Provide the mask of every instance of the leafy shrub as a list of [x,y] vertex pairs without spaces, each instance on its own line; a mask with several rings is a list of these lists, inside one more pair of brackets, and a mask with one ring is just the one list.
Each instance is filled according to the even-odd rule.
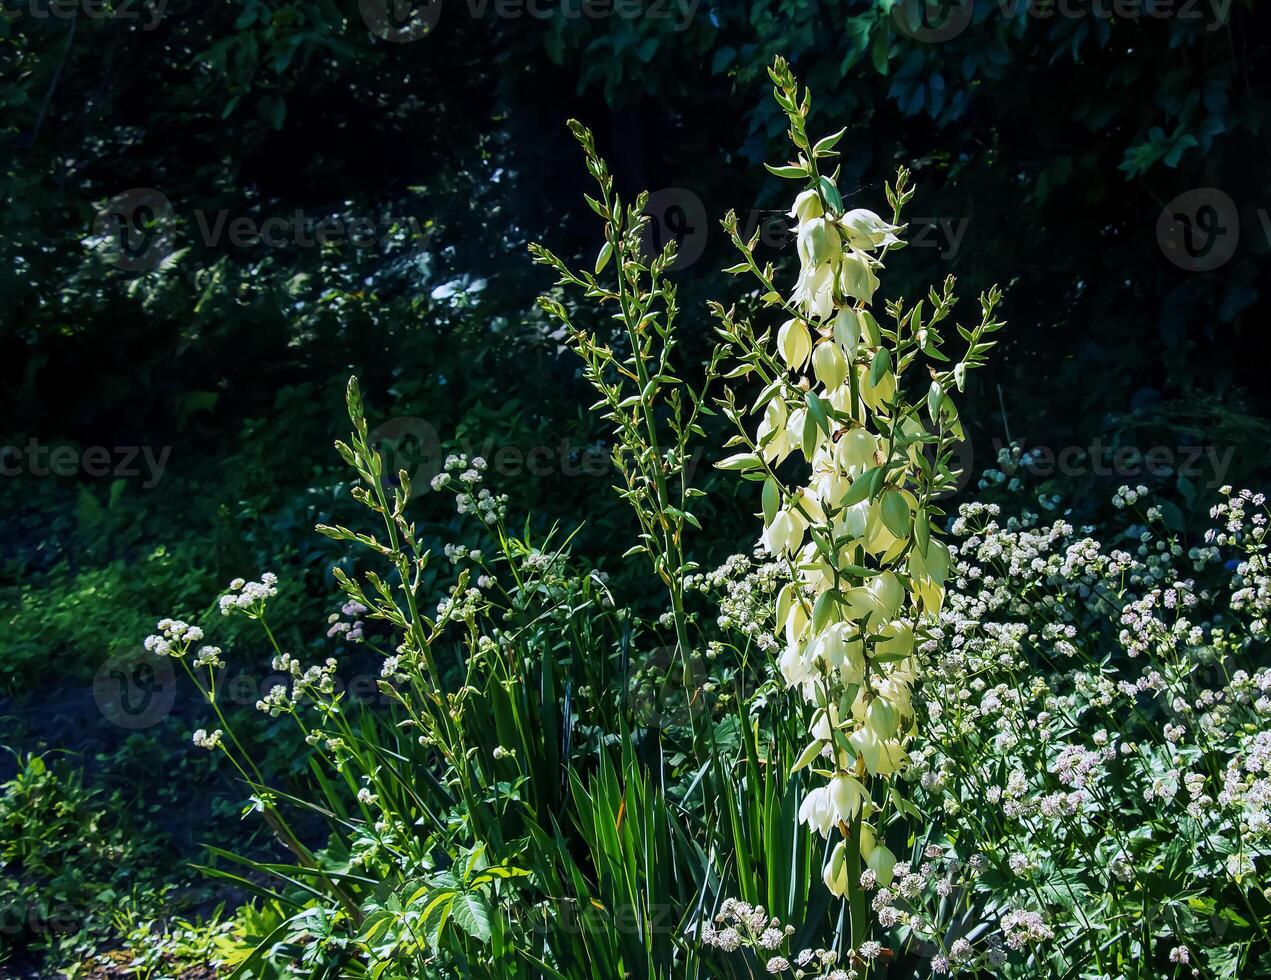
[[66,767],[50,767],[42,757],[31,755],[19,759],[19,772],[0,788],[0,906],[4,913],[3,932],[6,955],[20,959],[38,956],[52,965],[69,965],[95,949],[97,943],[112,932],[115,911],[126,902],[153,911],[165,903],[156,866],[162,851],[154,828],[134,819],[128,801],[118,793],[108,796],[85,788],[80,773]]

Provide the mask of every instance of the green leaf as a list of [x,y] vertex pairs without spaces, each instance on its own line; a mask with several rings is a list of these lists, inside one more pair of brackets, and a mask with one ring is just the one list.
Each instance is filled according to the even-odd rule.
[[492,933],[489,908],[483,897],[478,892],[464,891],[456,894],[451,907],[451,917],[455,923],[470,935],[484,943],[488,942]]
[[925,510],[919,509],[914,520],[914,536],[916,544],[921,554],[926,555],[930,537],[930,531],[929,522]]
[[836,213],[841,213],[844,207],[841,195],[834,183],[828,176],[822,175],[819,179],[818,188],[823,199],[830,210]]
[[833,591],[826,591],[819,596],[814,604],[812,618],[812,627],[813,633],[819,633],[828,625],[837,605],[837,600]]
[[903,496],[898,491],[890,490],[883,495],[880,508],[883,522],[889,531],[897,538],[902,538],[908,536],[910,514],[909,507]]
[[875,386],[879,384],[883,377],[887,374],[891,367],[891,360],[890,355],[885,348],[880,348],[873,358],[871,362],[869,373],[870,383]]
[[852,506],[873,495],[875,485],[880,484],[883,478],[884,467],[876,467],[867,471],[851,484],[847,492],[842,499],[841,506],[845,508]]
[[828,435],[831,431],[825,402],[814,392],[810,391],[805,394],[805,399],[809,412],[809,417],[813,418],[819,428]]
[[801,449],[805,457],[810,460],[814,454],[816,442],[816,434],[819,426],[814,414],[810,409],[805,415],[801,437]]
[[776,176],[788,179],[806,179],[809,175],[807,168],[801,165],[787,165],[775,167],[765,163],[764,165],[767,170]]
[[733,455],[715,463],[715,468],[732,471],[750,470],[762,467],[762,462],[759,456],[753,453],[742,453]]
[[832,155],[834,147],[846,132],[846,127],[836,133],[826,137],[818,141],[813,148],[813,153],[814,157],[820,157]]
[[781,500],[781,493],[778,484],[772,477],[768,477],[765,481],[762,493],[762,505],[765,524],[770,524],[779,509]]

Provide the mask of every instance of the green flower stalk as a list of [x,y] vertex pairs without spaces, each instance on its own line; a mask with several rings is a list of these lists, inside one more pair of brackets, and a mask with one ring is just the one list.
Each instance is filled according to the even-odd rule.
[[[797,160],[769,171],[804,184],[793,204],[800,272],[789,295],[775,286],[772,265],[761,267],[754,256],[755,239],[743,242],[731,213],[724,224],[744,260],[727,271],[756,277],[763,289],[763,303],[785,316],[773,339],[720,305],[713,308],[720,333],[739,361],[729,378],[756,376],[765,385],[747,414],[730,390],[720,405],[740,430],[731,443],[746,449],[717,465],[763,483],[763,546],[788,566],[788,579],[776,597],[776,624],[785,641],[777,666],[784,681],[812,707],[810,740],[794,769],[809,767],[825,780],[802,800],[799,820],[826,837],[837,837],[822,877],[832,894],[852,898],[853,939],[862,937],[866,904],[859,878],[867,873],[880,885],[891,883],[896,858],[883,841],[885,825],[904,811],[918,815],[893,778],[909,764],[907,745],[915,730],[914,689],[920,680],[914,652],[939,617],[952,556],[938,535],[939,498],[955,485],[951,454],[964,433],[952,396],[994,342],[982,338],[1003,326],[992,317],[1000,296],[996,289],[981,297],[981,323],[957,329],[969,346],[956,365],[943,351],[939,327],[955,306],[952,278],[912,310],[899,300],[887,303],[882,324],[871,310],[886,252],[903,247],[901,211],[912,195],[904,169],[886,190],[893,217],[845,207],[833,173],[821,173],[843,132],[812,143],[805,128],[811,99],[780,59],[770,71],[776,99],[788,116]],[[925,368],[924,386],[914,398],[911,378]]]

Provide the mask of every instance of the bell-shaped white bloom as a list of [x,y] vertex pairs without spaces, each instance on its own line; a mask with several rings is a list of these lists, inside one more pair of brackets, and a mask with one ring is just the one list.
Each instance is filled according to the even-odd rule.
[[866,304],[870,303],[879,285],[879,281],[874,269],[878,263],[866,253],[856,248],[850,248],[840,254],[838,264],[838,286],[842,296],[855,298]]
[[886,639],[874,646],[873,651],[876,655],[885,657],[889,660],[899,661],[912,656],[914,645],[914,637],[912,629],[904,623],[897,621],[888,624],[878,633]]
[[842,436],[835,445],[835,460],[851,478],[855,479],[867,470],[878,465],[881,447],[877,437],[863,428],[852,428]]
[[837,263],[832,265],[828,263],[820,265],[805,265],[801,269],[792,298],[792,303],[805,311],[808,315],[823,319],[829,317],[834,308],[834,290],[838,273]]
[[799,549],[807,527],[806,521],[801,513],[793,508],[782,508],[777,511],[772,520],[765,528],[761,537],[763,545],[770,555],[792,554]]
[[778,659],[778,667],[788,687],[794,687],[811,683],[818,679],[818,674],[813,662],[807,655],[807,647],[799,643],[787,643]]
[[869,617],[869,632],[874,633],[880,632],[899,612],[905,596],[904,588],[899,579],[893,572],[885,571],[870,578],[866,585],[853,588],[846,592],[845,599],[849,616],[857,623]]
[[861,337],[861,325],[856,311],[849,307],[843,307],[836,316],[833,323],[832,332],[833,338],[843,349],[849,358],[854,358],[858,349]]
[[874,735],[883,740],[890,739],[897,735],[901,720],[900,715],[889,701],[883,698],[876,698],[870,701],[865,713],[866,717],[865,722],[866,726]]
[[915,581],[914,592],[924,615],[934,618],[938,616],[942,608],[945,592],[944,587],[929,579]]
[[916,546],[911,552],[909,563],[910,574],[915,580],[930,579],[937,585],[943,584],[947,577],[951,563],[951,555],[946,545],[939,540],[930,539],[925,556]]
[[832,800],[829,787],[823,786],[810,790],[799,807],[799,821],[824,837],[828,837],[831,830],[838,820],[838,815]]
[[870,727],[866,726],[858,729],[849,736],[848,740],[852,747],[864,762],[868,771],[876,775],[887,775],[898,771],[908,764],[908,756],[897,739],[881,739]]
[[845,472],[832,465],[817,469],[813,475],[811,487],[823,509],[836,507],[851,486]]
[[824,387],[827,392],[832,392],[842,385],[847,376],[848,364],[836,342],[828,340],[817,344],[813,352],[813,368],[816,378]]
[[830,703],[827,709],[818,712],[812,728],[812,735],[814,739],[824,742],[831,741],[833,728],[837,727],[839,720],[838,705]]
[[778,598],[778,625],[783,629],[786,639],[787,647],[802,647],[805,633],[810,623],[810,618],[808,610],[804,602],[800,600],[788,601],[788,605],[782,600],[790,594],[787,590],[792,591],[790,586],[786,586]]
[[860,403],[854,401],[850,385],[842,385],[830,393],[828,400],[835,411],[854,417],[857,413],[856,405]]
[[808,644],[808,657],[814,661],[820,660],[829,668],[840,673],[846,682],[857,682],[864,677],[864,645],[862,640],[855,636],[855,628],[849,623],[840,622],[830,624]]
[[861,809],[867,795],[861,783],[852,776],[845,773],[838,773],[830,780],[828,791],[838,822],[847,822],[854,818]]
[[867,365],[862,365],[858,371],[859,389],[862,400],[874,411],[880,411],[887,408],[895,395],[896,389],[896,379],[893,372],[887,370],[876,384],[871,380],[870,372]]
[[818,218],[824,216],[824,207],[819,194],[815,189],[809,189],[800,193],[796,198],[789,216],[795,218],[802,224],[814,218]]
[[807,361],[811,352],[812,344],[810,332],[804,319],[789,319],[779,328],[777,336],[777,346],[783,360],[791,370],[800,370]]
[[835,847],[828,862],[823,871],[823,881],[829,891],[837,897],[842,897],[847,894],[851,886],[846,864],[845,842],[840,841]]
[[867,529],[869,513],[869,504],[868,500],[862,500],[842,510],[838,516],[839,522],[844,532],[853,538],[860,539],[864,537]]
[[900,242],[897,234],[900,230],[899,226],[891,225],[876,214],[866,209],[855,209],[846,213],[840,218],[838,223],[844,235],[853,247],[862,250],[870,250]]
[[789,454],[794,445],[787,429],[788,413],[784,400],[778,397],[770,400],[765,408],[764,416],[758,427],[757,440],[765,459],[769,462],[781,463]]
[[837,226],[829,219],[822,217],[816,217],[801,223],[798,229],[796,242],[798,251],[803,267],[827,265],[837,266],[843,254],[841,235]]
[[885,676],[872,675],[869,690],[861,690],[852,706],[852,715],[857,724],[868,724],[869,712],[876,701],[883,701],[895,712],[899,724],[911,717],[913,713],[910,686],[912,678],[907,669],[894,670]]
[[873,556],[887,556],[889,552],[898,552],[903,546],[903,542],[890,531],[882,517],[881,498],[871,501],[869,507],[867,529],[865,536],[865,548]]
[[905,594],[904,588],[897,575],[890,571],[884,571],[869,580],[867,588],[884,618],[889,620],[895,617],[901,609]]

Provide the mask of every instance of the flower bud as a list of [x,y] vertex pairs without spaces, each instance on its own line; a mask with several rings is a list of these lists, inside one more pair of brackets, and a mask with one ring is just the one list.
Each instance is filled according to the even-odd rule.
[[836,316],[833,325],[833,336],[835,341],[841,345],[848,357],[854,357],[858,348],[861,336],[861,326],[856,312],[851,307],[844,307]]
[[847,297],[856,298],[867,304],[871,302],[874,293],[880,284],[873,267],[874,263],[865,253],[854,248],[850,248],[842,254],[838,284],[840,292]]
[[847,375],[847,362],[837,344],[832,341],[825,341],[818,344],[813,351],[813,369],[818,381],[824,386],[827,392],[831,392],[841,386]]
[[806,323],[801,319],[790,319],[778,330],[777,341],[778,349],[782,358],[791,370],[800,370],[806,362],[811,352],[811,337]]
[[876,385],[871,380],[869,367],[862,365],[859,370],[859,388],[862,399],[874,411],[884,410],[893,398],[896,390],[896,378],[892,371],[885,372]]
[[878,844],[871,851],[869,855],[865,860],[868,867],[875,872],[877,882],[880,886],[885,887],[891,884],[894,876],[894,867],[896,863],[896,856],[884,845]]
[[851,886],[846,865],[845,843],[840,841],[835,847],[829,860],[823,872],[823,881],[829,891],[837,897],[845,897]]

